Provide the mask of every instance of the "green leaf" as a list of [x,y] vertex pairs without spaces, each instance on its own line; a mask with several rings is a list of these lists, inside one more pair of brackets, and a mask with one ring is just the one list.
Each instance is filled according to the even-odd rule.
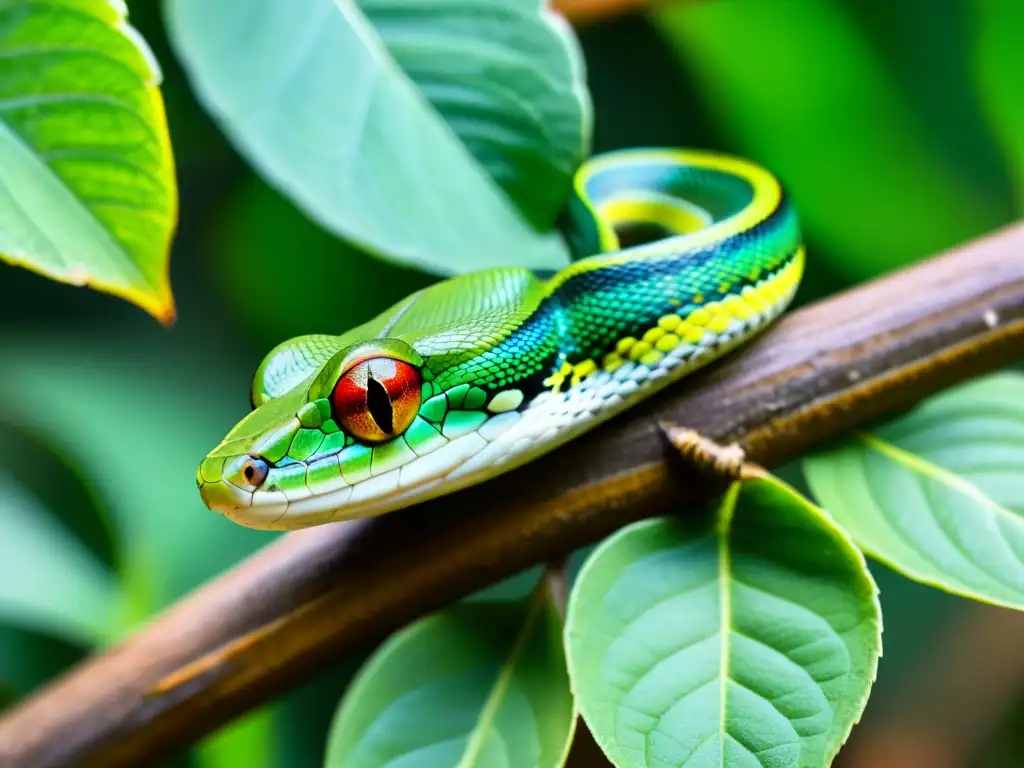
[[1016,185],[1018,210],[1024,210],[1024,91],[1021,86],[1021,73],[1024,69],[1024,51],[1020,43],[1024,34],[1024,7],[1014,0],[977,0],[966,5],[973,17],[975,48],[974,70],[979,95],[993,131],[1002,147]]
[[672,766],[827,766],[860,716],[875,675],[880,648],[881,622],[876,589],[861,555],[825,514],[775,478],[765,477],[733,486],[714,512],[714,520],[691,515],[640,522],[622,530],[602,543],[583,567],[570,600],[566,631],[570,673],[581,714],[604,752],[620,768]]
[[1005,373],[968,383],[929,399],[909,414],[871,432],[859,433],[851,442],[804,459],[804,470],[813,494],[868,553],[911,578],[964,596],[1024,610],[1024,374]]
[[[536,0],[414,3],[379,0],[299,0],[284,4],[270,0],[168,0],[166,10],[171,36],[197,93],[237,147],[273,185],[283,190],[318,223],[370,252],[443,274],[497,265],[560,266],[568,260],[559,236],[535,231],[526,220],[548,225],[566,195],[569,174],[585,150],[590,121],[578,54],[570,36]],[[519,214],[498,183],[523,207]]]
[[117,606],[118,590],[113,574],[51,514],[45,509],[12,477],[0,470],[0,544],[0,621],[6,624],[51,634],[84,645],[98,643],[106,638],[108,625]]
[[538,231],[551,229],[570,192],[572,174],[590,150],[591,106],[586,85],[582,52],[571,28],[541,0],[434,0],[426,10],[421,2],[385,0],[359,0],[358,4],[397,63]]
[[169,246],[177,216],[177,193],[156,63],[143,40],[128,23],[122,0],[0,0],[0,258],[60,281],[91,287],[129,299],[165,323],[174,319],[174,306],[168,279]]
[[936,146],[924,122],[908,108],[880,57],[843,2],[824,0],[820,2],[764,3],[665,3],[653,16],[695,81],[703,101],[737,151],[755,158],[777,174],[792,196],[809,239],[822,244],[815,257],[832,260],[849,278],[862,279],[913,261],[990,230],[1003,223],[1005,206],[993,193],[963,177]]
[[414,624],[393,636],[378,650],[347,692],[332,727],[326,764],[330,768],[372,768],[387,766],[409,768],[546,768],[564,765],[576,720],[563,655],[560,618],[546,588],[541,587],[528,600],[512,603],[461,603]]

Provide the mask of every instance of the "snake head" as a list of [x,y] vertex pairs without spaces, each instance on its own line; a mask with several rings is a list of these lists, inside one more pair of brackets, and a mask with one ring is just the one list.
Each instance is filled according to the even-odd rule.
[[517,419],[522,397],[495,397],[465,384],[441,389],[422,356],[410,345],[398,339],[378,339],[341,348],[306,376],[278,396],[265,397],[200,464],[196,478],[205,505],[248,527],[267,529],[289,529],[382,513],[417,499],[489,445],[479,428],[503,412],[506,425]]

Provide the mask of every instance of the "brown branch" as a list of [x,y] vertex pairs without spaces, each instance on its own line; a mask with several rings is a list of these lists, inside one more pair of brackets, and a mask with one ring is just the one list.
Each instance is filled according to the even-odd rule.
[[676,512],[709,489],[676,466],[658,423],[663,420],[690,427],[722,443],[738,441],[752,461],[774,467],[849,429],[901,409],[953,383],[1024,357],[1024,224],[791,314],[742,352],[537,462],[481,486],[380,518],[292,533],[173,607],[131,639],[75,669],[0,719],[0,759],[30,766],[152,764],[157,755],[195,740],[238,714],[265,701],[347,650],[369,643],[414,618],[531,565],[549,561],[639,518]]

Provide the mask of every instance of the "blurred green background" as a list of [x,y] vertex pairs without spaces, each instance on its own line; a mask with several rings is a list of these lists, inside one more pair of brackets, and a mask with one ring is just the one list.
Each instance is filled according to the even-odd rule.
[[[180,315],[175,327],[166,330],[134,306],[107,296],[59,285],[18,269],[0,265],[0,707],[7,706],[80,659],[91,649],[114,641],[187,592],[275,538],[237,526],[205,510],[194,487],[195,464],[246,411],[250,377],[266,349],[295,334],[344,331],[430,281],[431,277],[357,253],[315,226],[250,171],[196,103],[167,43],[158,2],[133,2],[130,16],[154,50],[165,72],[164,91],[180,186],[181,217],[172,257],[172,283]],[[630,146],[696,146],[740,153],[771,167],[792,193],[805,225],[810,267],[797,301],[805,304],[1018,219],[1024,186],[1024,4],[1011,0],[782,0],[741,2],[687,2],[612,17],[580,28],[595,108],[595,152]],[[886,723],[910,721],[905,711],[926,692],[947,645],[987,621],[985,610],[909,582],[873,564],[882,592],[886,645],[874,696],[850,746]],[[330,718],[355,662],[340,662],[297,690],[222,730],[173,763],[211,767],[319,766]],[[1024,765],[1024,700],[1014,687],[971,749],[979,766]],[[1024,637],[1020,623],[1002,619],[992,625]],[[951,656],[949,664],[971,665],[976,657]]]

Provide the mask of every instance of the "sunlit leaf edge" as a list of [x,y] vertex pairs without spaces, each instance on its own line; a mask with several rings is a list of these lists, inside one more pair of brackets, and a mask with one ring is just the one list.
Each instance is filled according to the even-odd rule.
[[[822,466],[834,455],[844,450],[855,449],[874,451],[911,472],[911,465],[926,470],[925,474],[935,477],[953,478],[956,491],[983,501],[984,505],[998,509],[998,515],[1006,514],[1024,528],[1024,521],[987,497],[969,481],[914,454],[868,433],[856,433],[850,443],[806,457],[802,461],[803,474],[815,497],[820,498],[830,495],[828,491],[823,491],[823,482],[815,465]],[[985,604],[1018,611],[1024,610],[1024,596],[1018,604],[976,590],[956,585],[927,574],[916,568],[899,562],[868,542],[857,542],[860,549],[870,557],[894,571],[914,581],[952,595],[969,599]]]
[[[144,39],[128,20],[128,8],[122,0],[49,0],[48,5],[88,14],[98,21],[104,22],[133,46],[150,68],[151,80],[140,83],[152,109],[153,122],[151,126],[160,151],[160,176],[165,185],[168,204],[166,234],[160,247],[162,252],[163,275],[158,285],[147,287],[127,286],[91,275],[87,268],[74,267],[62,270],[43,265],[30,253],[0,251],[0,260],[62,283],[78,287],[87,286],[97,291],[122,298],[138,306],[165,325],[171,325],[176,318],[176,308],[170,285],[170,258],[171,246],[177,228],[179,207],[175,164],[161,91],[162,73],[154,54]],[[113,240],[123,247],[123,242],[101,225]],[[134,266],[133,258],[126,252],[126,260]],[[0,131],[9,131],[1,119]],[[77,199],[77,195],[68,190],[71,195]]]

